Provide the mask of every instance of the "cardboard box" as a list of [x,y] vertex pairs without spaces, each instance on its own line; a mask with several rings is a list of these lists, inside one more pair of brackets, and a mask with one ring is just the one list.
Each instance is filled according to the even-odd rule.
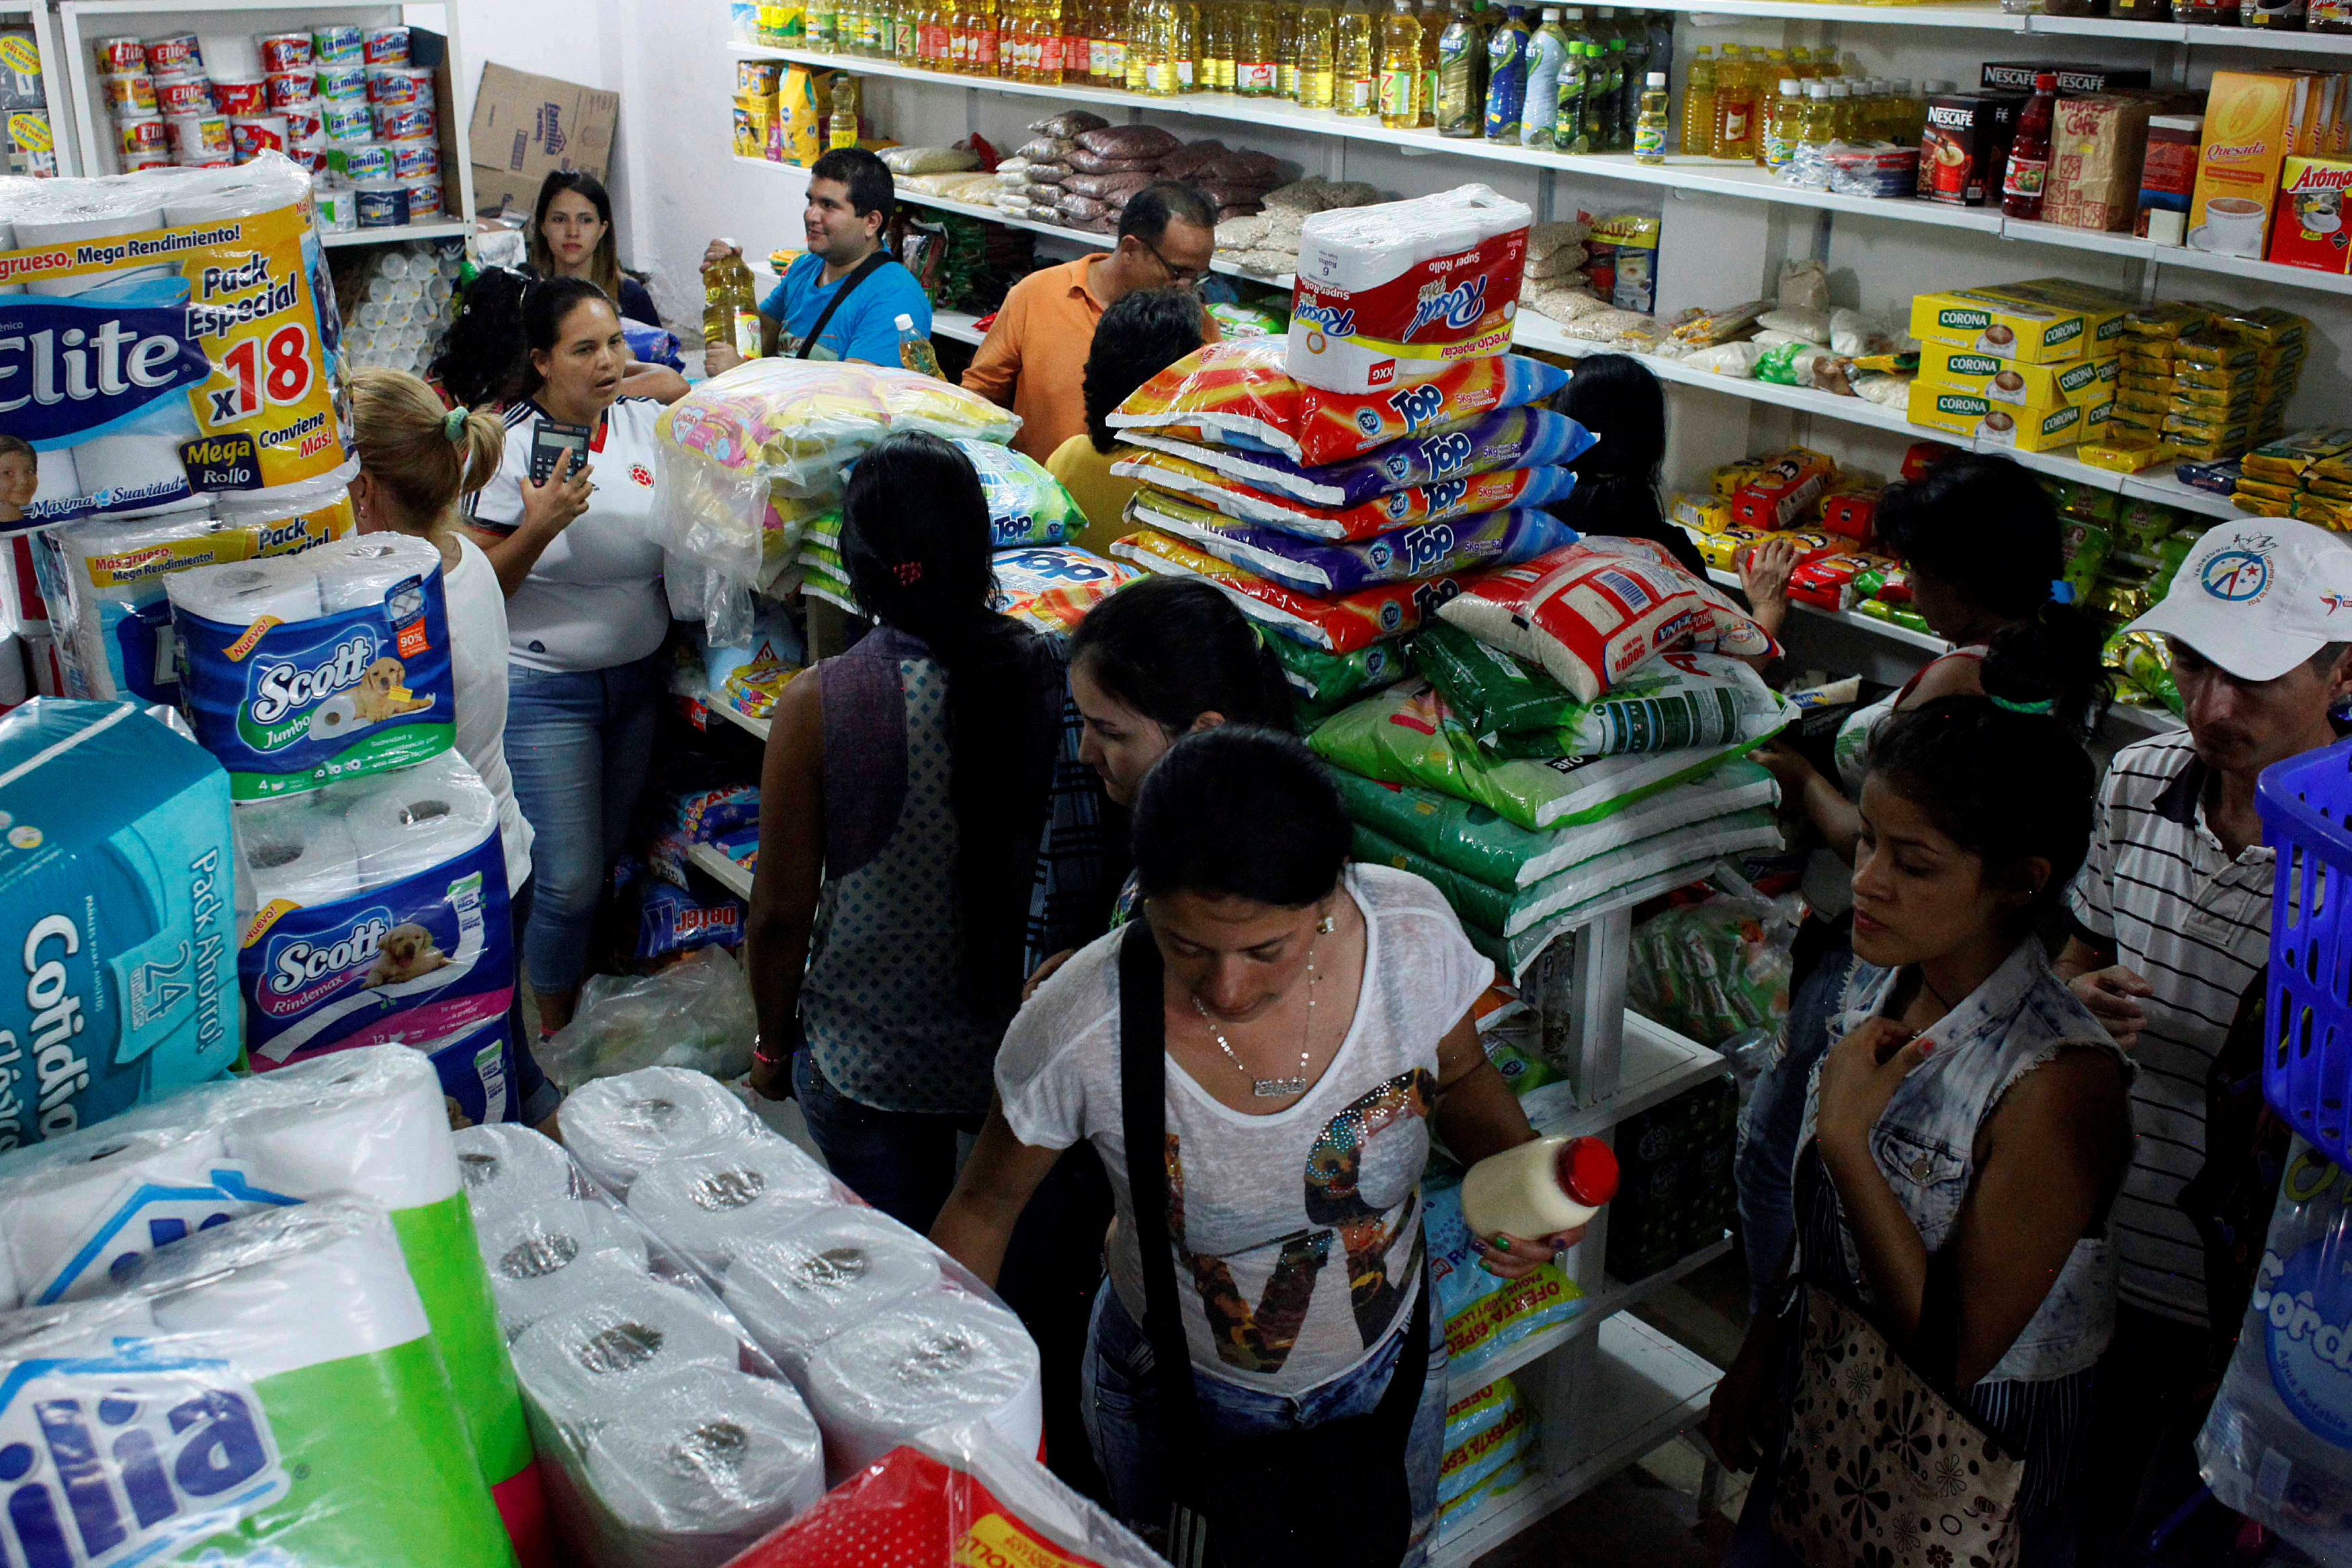
[[2056,77],[2056,89],[2061,95],[2113,93],[2124,88],[2150,88],[2153,77],[2147,68],[2125,68],[2082,63],[1988,62],[1983,65],[1979,86],[1986,90],[2031,93],[2036,74],[2047,72]]
[[2143,164],[2154,104],[2147,99],[2118,94],[2092,94],[2058,99],[2053,113],[2052,159],[2045,181],[2043,221],[2102,232],[2120,232],[2132,226],[2137,209]]
[[1927,119],[1921,140],[1916,193],[1919,197],[1955,205],[1978,206],[1999,197],[2007,154],[2013,141],[2018,116],[2028,100],[2027,95],[2015,93],[1954,93],[1932,95],[1927,100]]
[[1912,384],[1907,411],[1911,423],[2030,452],[2068,446],[2085,437],[2089,410],[2071,402],[2043,413],[2027,412],[1987,398],[1964,387],[1944,385],[1923,375]]
[[1918,374],[1948,386],[1964,388],[2014,409],[2044,413],[2069,402],[2086,407],[2111,402],[2116,392],[2118,359],[2112,354],[2053,364],[2018,364],[1972,350],[1928,342],[1922,347]]
[[1977,288],[1919,294],[1914,298],[1908,330],[1923,342],[1973,350],[2017,364],[2052,364],[2112,354],[2120,350],[2123,319],[2132,307],[2131,301],[2062,279],[2042,279]]
[[2308,93],[2309,78],[2290,73],[2217,71],[2211,80],[2189,225],[2188,246],[2209,253],[2259,257],[2264,254],[2282,164]]
[[2352,255],[2352,234],[2347,234],[2347,194],[2352,184],[2352,161],[2292,156],[2285,161],[2267,256],[2273,262],[2340,274],[2352,270],[2347,256]]
[[608,172],[617,122],[618,95],[489,63],[483,67],[469,126],[477,210],[492,213],[506,205],[530,212],[545,175],[555,170],[577,170],[604,180]]

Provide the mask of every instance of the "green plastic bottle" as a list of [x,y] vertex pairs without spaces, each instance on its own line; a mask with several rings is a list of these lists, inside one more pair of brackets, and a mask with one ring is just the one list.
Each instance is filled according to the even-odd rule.
[[1435,96],[1436,130],[1442,137],[1472,138],[1480,135],[1484,110],[1486,59],[1486,39],[1465,0],[1454,0],[1451,18],[1439,41],[1439,62]]
[[[1581,115],[1584,97],[1589,88],[1593,47],[1589,39],[1571,37],[1560,74],[1555,108],[1554,149],[1564,153],[1581,153],[1591,151],[1583,134]],[[1565,19],[1572,29],[1579,19],[1573,7]]]

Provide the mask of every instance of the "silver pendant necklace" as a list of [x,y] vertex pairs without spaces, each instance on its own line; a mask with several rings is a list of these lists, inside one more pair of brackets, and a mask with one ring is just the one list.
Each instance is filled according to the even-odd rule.
[[[1196,994],[1191,996],[1192,1002],[1219,1048],[1239,1072],[1251,1079],[1254,1097],[1276,1098],[1303,1094],[1308,1087],[1307,1069],[1312,1049],[1312,1032],[1318,977],[1314,962],[1314,943],[1310,943],[1307,963],[1307,1014],[1297,1075],[1279,1078],[1259,1078],[1244,1063]],[[1328,915],[1318,926],[1318,933],[1329,932],[1334,923]]]

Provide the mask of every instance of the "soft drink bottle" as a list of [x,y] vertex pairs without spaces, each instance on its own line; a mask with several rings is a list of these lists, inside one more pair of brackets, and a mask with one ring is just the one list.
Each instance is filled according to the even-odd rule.
[[1648,71],[1654,68],[1664,69],[1664,63],[1652,63],[1650,37],[1640,12],[1620,12],[1620,31],[1624,42],[1623,63],[1626,84],[1623,99],[1626,136],[1629,144],[1637,140],[1637,129]]
[[1363,0],[1347,0],[1335,18],[1335,109],[1345,117],[1369,117],[1377,111],[1376,87],[1377,63],[1372,18]]
[[2044,72],[2035,75],[2032,97],[2021,113],[2003,175],[2003,212],[2006,216],[2027,220],[2040,220],[2043,211],[2045,181],[2051,159],[2055,91],[2055,74]]
[[1527,47],[1527,78],[1518,141],[1522,146],[1549,150],[1554,145],[1559,73],[1570,43],[1561,26],[1561,13],[1558,6],[1546,6]]
[[1484,131],[1486,141],[1517,143],[1523,118],[1527,69],[1526,50],[1529,37],[1521,5],[1510,5],[1504,21],[1495,28],[1488,40],[1488,81]]
[[1420,70],[1421,45],[1419,22],[1412,0],[1391,0],[1391,11],[1382,18],[1379,85],[1379,110],[1383,126],[1392,129],[1411,129],[1417,123],[1418,111],[1416,87]]
[[1303,0],[1298,20],[1298,59],[1299,90],[1298,101],[1303,108],[1331,109],[1335,99],[1337,15],[1329,0]]
[[1617,128],[1616,99],[1621,85],[1615,74],[1619,68],[1610,59],[1604,41],[1596,37],[1587,47],[1588,75],[1581,116],[1581,139],[1587,150],[1596,154],[1614,151]]
[[1454,0],[1452,16],[1439,41],[1439,65],[1435,108],[1437,132],[1444,137],[1466,138],[1479,135],[1483,118],[1486,57],[1486,42],[1469,9],[1468,0]]

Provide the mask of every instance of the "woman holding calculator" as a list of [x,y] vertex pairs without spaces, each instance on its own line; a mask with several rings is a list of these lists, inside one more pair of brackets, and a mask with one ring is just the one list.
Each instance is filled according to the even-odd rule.
[[603,290],[585,279],[559,277],[532,281],[521,305],[526,368],[520,398],[506,409],[506,451],[498,476],[475,497],[467,521],[493,564],[508,600],[510,700],[506,745],[517,798],[534,832],[535,897],[525,938],[525,966],[546,1033],[570,1021],[584,972],[596,904],[648,773],[661,680],[654,663],[670,621],[660,579],[663,554],[649,528],[657,461],[655,402],[619,394],[629,357],[616,309]]

